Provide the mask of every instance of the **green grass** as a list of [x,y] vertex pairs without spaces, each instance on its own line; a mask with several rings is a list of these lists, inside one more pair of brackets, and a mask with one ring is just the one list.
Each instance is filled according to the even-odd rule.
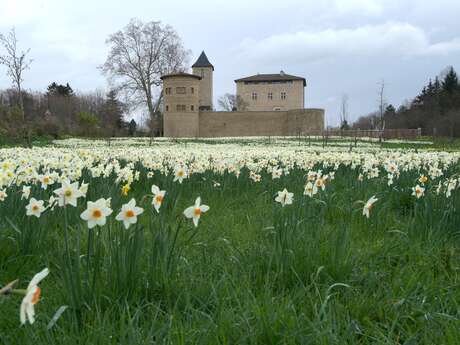
[[[20,297],[11,295],[0,299],[0,344],[35,344],[457,344],[460,337],[460,287],[459,198],[454,194],[450,199],[431,193],[418,200],[410,196],[410,188],[418,177],[416,172],[403,173],[390,189],[383,178],[358,183],[356,171],[341,167],[326,190],[312,199],[302,195],[305,178],[303,171],[295,170],[277,180],[264,173],[261,183],[253,183],[245,170],[238,180],[234,175],[195,174],[181,185],[172,182],[172,176],[157,174],[147,181],[143,167],[140,181],[134,183],[128,196],[122,197],[113,177],[107,179],[82,177],[90,183],[87,200],[111,196],[114,213],[133,196],[140,203],[153,182],[168,191],[159,215],[149,206],[149,200],[144,199],[142,206],[146,209],[137,226],[125,230],[112,216],[105,227],[89,230],[79,216],[87,206],[81,199],[77,208],[57,208],[38,219],[25,217],[25,201],[12,189],[6,202],[0,204],[0,281],[4,283],[20,277],[20,288],[25,288],[33,275],[44,267],[50,267],[51,274],[42,282],[42,300],[36,305],[37,319],[34,325],[19,326]],[[203,215],[196,230],[180,213],[199,196],[212,209]],[[294,194],[294,204],[283,208],[274,201],[275,193],[285,187]],[[364,200],[375,194],[379,198],[369,220],[362,216],[362,205],[355,201]],[[61,305],[70,306],[49,331],[46,326]],[[51,194],[35,187],[32,196],[45,199]],[[213,181],[218,181],[222,186],[213,188]],[[69,250],[65,249],[67,231]]]

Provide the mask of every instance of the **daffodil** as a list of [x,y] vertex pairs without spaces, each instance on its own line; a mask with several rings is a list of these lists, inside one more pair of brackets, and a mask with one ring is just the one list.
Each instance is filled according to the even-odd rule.
[[29,216],[34,216],[38,218],[39,218],[44,211],[45,209],[43,200],[36,200],[36,199],[32,197],[29,203],[26,207],[26,215]]
[[71,205],[75,207],[77,206],[77,199],[85,195],[80,191],[78,186],[78,182],[71,183],[67,180],[62,181],[61,187],[53,192],[58,196],[58,200],[59,206]]
[[128,203],[123,205],[121,210],[120,213],[116,216],[116,220],[121,221],[122,221],[126,229],[128,229],[131,225],[136,223],[137,221],[137,216],[143,213],[143,208],[138,207],[136,206],[136,202],[134,198],[132,198]]
[[35,275],[30,282],[25,292],[25,296],[22,301],[20,308],[20,320],[22,324],[25,324],[28,320],[31,325],[35,322],[35,311],[34,307],[38,302],[40,298],[41,294],[41,289],[38,285],[49,273],[48,267]]
[[293,196],[294,194],[290,192],[289,193],[285,187],[283,190],[284,191],[279,191],[277,196],[275,199],[275,201],[280,203],[282,206],[283,208],[285,205],[289,205],[293,203]]
[[0,201],[2,201],[2,202],[7,198],[8,194],[7,195],[6,191],[2,190],[0,190]]
[[88,222],[88,228],[90,229],[96,226],[96,225],[100,226],[104,226],[106,223],[106,218],[111,215],[113,211],[108,205],[107,199],[101,198],[95,202],[87,201],[87,209],[79,216],[84,220]]
[[423,196],[424,194],[425,188],[422,187],[418,185],[416,185],[416,186],[412,188],[412,195],[416,197],[417,199]]
[[428,177],[424,175],[421,175],[418,180],[422,185],[426,183],[427,183],[428,179]]
[[130,185],[128,184],[126,184],[122,186],[121,191],[121,192],[123,196],[127,196],[129,192],[131,189]]
[[174,175],[175,175],[173,182],[178,181],[180,182],[178,183],[182,183],[182,182],[188,175],[187,169],[182,166],[177,166],[175,169]]
[[158,213],[163,201],[166,191],[162,190],[160,190],[158,186],[154,185],[152,185],[151,190],[153,195],[153,199],[152,204],[157,212]]
[[193,222],[195,227],[197,227],[201,214],[206,212],[211,208],[207,205],[201,204],[201,199],[199,196],[196,200],[194,205],[189,207],[185,209],[183,214],[184,214],[186,218],[191,219],[192,219]]
[[316,185],[309,181],[305,186],[304,191],[304,195],[306,195],[310,197],[313,197],[318,191],[318,189]]
[[51,176],[47,175],[39,175],[39,179],[41,183],[41,188],[45,190],[47,190],[48,186],[49,186],[55,183]]
[[379,200],[374,196],[372,196],[365,204],[363,208],[363,210],[362,214],[368,218],[370,217],[370,212],[373,207],[374,203]]
[[25,200],[29,199],[31,191],[31,187],[29,186],[23,186],[22,188],[22,192],[21,199],[27,199]]

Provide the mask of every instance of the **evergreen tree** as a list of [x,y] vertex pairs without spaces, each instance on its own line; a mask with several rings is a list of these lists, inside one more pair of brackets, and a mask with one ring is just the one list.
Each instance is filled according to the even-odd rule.
[[[120,130],[125,127],[125,123],[123,120],[123,105],[117,98],[116,90],[110,90],[107,95],[107,98],[105,103],[104,112],[104,120],[105,124],[114,130]],[[116,135],[113,132],[112,135]]]
[[47,93],[48,95],[61,96],[73,96],[74,94],[73,90],[67,82],[66,85],[58,84],[56,82],[52,82],[47,88]]
[[442,83],[442,87],[443,91],[450,93],[450,94],[459,89],[459,83],[457,75],[453,67],[450,67],[450,68],[444,79]]
[[135,133],[137,128],[137,124],[133,118],[129,123],[128,127],[128,131],[130,136],[134,136]]

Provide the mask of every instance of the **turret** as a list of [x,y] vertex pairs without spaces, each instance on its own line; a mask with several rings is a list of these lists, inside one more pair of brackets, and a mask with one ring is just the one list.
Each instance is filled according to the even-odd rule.
[[196,61],[192,66],[193,74],[201,77],[200,84],[199,106],[199,110],[208,111],[213,110],[213,75],[214,67],[209,61],[204,51],[203,51]]

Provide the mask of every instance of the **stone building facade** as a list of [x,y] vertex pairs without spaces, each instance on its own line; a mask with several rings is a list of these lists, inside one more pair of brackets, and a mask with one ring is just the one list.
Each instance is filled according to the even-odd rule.
[[236,93],[241,99],[244,106],[241,110],[254,111],[270,111],[298,109],[303,109],[305,104],[304,91],[306,84],[305,78],[289,75],[282,71],[278,74],[259,74],[248,77],[235,80],[237,93]]
[[[324,109],[304,109],[304,90],[306,83],[304,78],[284,74],[258,75],[236,80],[237,92],[247,105],[247,109],[229,112],[213,111],[213,77],[214,67],[209,61],[204,52],[192,66],[193,73],[175,73],[162,76],[164,99],[164,135],[168,137],[213,137],[258,136],[289,136],[298,135],[313,130],[318,131],[324,129]],[[258,93],[255,98],[252,93]],[[250,100],[246,99],[250,94]]]

